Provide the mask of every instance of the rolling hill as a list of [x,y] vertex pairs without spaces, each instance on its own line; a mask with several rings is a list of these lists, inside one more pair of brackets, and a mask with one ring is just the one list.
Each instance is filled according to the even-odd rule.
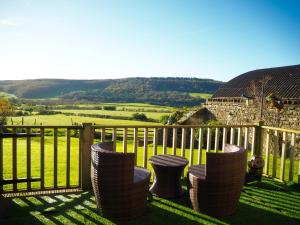
[[81,102],[141,102],[164,105],[179,106],[190,106],[198,104],[204,100],[199,97],[195,97],[189,93],[213,93],[223,84],[222,82],[209,79],[187,78],[125,78],[123,79],[84,80],[45,79],[27,80],[13,80],[0,81],[0,92],[5,92],[17,96],[18,98],[35,99],[40,99],[57,98],[61,100]]

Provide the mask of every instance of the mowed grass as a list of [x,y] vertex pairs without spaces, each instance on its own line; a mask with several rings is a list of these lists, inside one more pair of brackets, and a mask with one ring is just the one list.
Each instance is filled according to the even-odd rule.
[[[129,109],[129,111],[154,111],[167,112],[174,111],[174,108],[170,106],[155,105],[151,104],[143,103],[103,103],[99,104],[79,104],[74,106],[77,106],[87,108],[91,108],[101,106],[115,106],[117,110],[124,110]],[[64,105],[57,105],[60,106],[66,106]]]
[[159,123],[153,122],[149,122],[130,120],[120,120],[101,118],[82,117],[80,116],[68,116],[60,114],[55,114],[57,115],[36,115],[21,117],[11,117],[7,119],[7,124],[10,125],[12,124],[12,120],[14,125],[21,125],[22,123],[22,117],[24,121],[24,125],[60,125],[67,126],[71,125],[75,123],[79,124],[86,123],[91,123],[99,125],[162,125]]
[[64,109],[60,110],[55,110],[53,111],[58,111],[64,113],[73,113],[76,115],[81,114],[98,115],[117,116],[132,117],[134,113],[142,113],[146,115],[147,117],[155,120],[159,120],[162,116],[166,115],[170,115],[170,113],[154,112],[150,112],[140,111],[136,112],[132,111],[126,111],[108,110],[91,110],[69,109]]
[[[295,185],[287,185],[265,178],[260,182],[254,182],[244,186],[241,195],[238,207],[234,215],[223,217],[212,217],[192,209],[188,195],[175,199],[166,199],[154,197],[152,201],[148,203],[144,214],[127,222],[121,223],[126,225],[168,225],[166,224],[179,225],[185,224],[194,225],[202,224],[211,225],[227,225],[231,224],[238,225],[268,224],[277,225],[298,225],[300,222],[300,187]],[[92,191],[73,194],[60,194],[45,196],[21,197],[7,200],[5,211],[0,219],[0,224],[11,224],[15,225],[32,224],[45,224],[49,225],[74,224],[105,224],[107,225],[120,224],[120,222],[107,219],[101,216],[96,207],[95,198]],[[182,188],[186,189],[185,184]]]

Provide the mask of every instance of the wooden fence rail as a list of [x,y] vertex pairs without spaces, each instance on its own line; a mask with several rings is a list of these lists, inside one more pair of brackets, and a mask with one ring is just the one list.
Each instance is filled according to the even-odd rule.
[[[72,139],[76,139],[75,142],[79,143],[79,131],[83,126],[2,126],[0,130],[0,192],[12,192],[33,191],[48,190],[78,188],[81,185],[79,172],[80,166],[73,164],[80,161],[80,145],[75,143],[71,145]],[[71,158],[71,151],[73,156],[76,151],[76,157]],[[77,169],[75,172],[73,168]],[[71,180],[71,173],[73,177]]]
[[[255,133],[256,125],[224,126],[177,126],[175,125],[169,126],[108,126],[94,125],[93,128],[94,132],[98,134],[96,140],[95,138],[94,143],[101,140],[112,141],[116,147],[117,145],[116,151],[123,152],[132,152],[136,153],[136,164],[143,167],[148,168],[148,160],[152,155],[163,154],[168,154],[184,156],[188,159],[190,165],[205,163],[205,147],[206,152],[214,151],[215,152],[224,151],[226,143],[230,143],[248,147],[249,146],[254,150],[256,146],[252,146],[255,142],[252,135],[248,135],[248,131],[251,130],[251,134]],[[226,132],[230,129],[230,133]],[[128,147],[132,145],[132,148]]]
[[[296,164],[296,149],[299,149],[300,131],[298,130],[294,130],[264,126],[262,126],[262,132],[261,144],[262,154],[265,160],[265,164],[264,171],[265,175],[273,177],[278,179],[281,181],[292,181],[300,183],[300,161],[298,158],[298,164]],[[277,172],[279,168],[279,173]]]
[[90,171],[91,160],[90,147],[93,143],[101,141],[112,141],[114,151],[123,152],[134,152],[136,156],[135,164],[149,169],[148,159],[153,155],[162,154],[169,154],[183,156],[189,159],[189,165],[205,163],[205,152],[223,152],[227,143],[235,144],[243,147],[248,150],[248,158],[254,154],[263,155],[265,162],[264,174],[283,180],[295,181],[295,173],[300,178],[299,164],[296,160],[295,154],[300,135],[300,131],[289,130],[259,125],[213,126],[181,126],[176,125],[168,126],[120,126],[94,125],[86,123],[81,126],[3,126],[0,130],[0,192],[12,192],[42,190],[50,190],[76,188],[87,190],[91,188]]

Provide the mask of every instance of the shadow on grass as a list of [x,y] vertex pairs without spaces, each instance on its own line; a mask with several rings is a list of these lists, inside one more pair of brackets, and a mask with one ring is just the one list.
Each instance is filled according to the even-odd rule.
[[[266,179],[261,182],[255,182],[245,186],[242,193],[238,210],[234,215],[222,218],[215,218],[195,211],[191,209],[189,198],[186,194],[180,198],[169,200],[155,197],[148,207],[144,215],[123,224],[130,225],[148,225],[152,224],[165,225],[170,224],[174,225],[189,224],[214,224],[218,225],[225,224],[283,224],[287,225],[300,224],[300,190],[299,186],[291,185],[286,185]],[[6,210],[1,212],[0,224],[6,225],[31,224],[55,224],[59,225],[66,224],[121,224],[120,222],[107,220],[99,215],[96,208],[94,197],[92,192],[80,192],[82,193],[70,194],[15,198],[12,200],[5,200]]]

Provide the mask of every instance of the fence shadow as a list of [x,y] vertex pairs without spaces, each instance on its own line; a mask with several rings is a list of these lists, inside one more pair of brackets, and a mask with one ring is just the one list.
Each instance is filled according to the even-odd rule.
[[108,220],[100,216],[96,209],[95,200],[92,192],[68,193],[43,196],[22,197],[11,199],[1,199],[0,222],[1,225],[36,224],[55,224],[59,225],[66,224],[113,224],[142,225],[155,224],[162,225],[171,224],[175,225],[188,224],[213,224],[217,225],[226,224],[280,224],[293,225],[300,224],[300,187],[293,185],[286,185],[266,179],[261,182],[255,182],[245,186],[240,199],[240,204],[236,213],[231,216],[220,218],[216,218],[194,211],[191,207],[187,193],[181,197],[176,199],[165,199],[154,197],[152,202],[148,206],[144,215],[125,223]]

